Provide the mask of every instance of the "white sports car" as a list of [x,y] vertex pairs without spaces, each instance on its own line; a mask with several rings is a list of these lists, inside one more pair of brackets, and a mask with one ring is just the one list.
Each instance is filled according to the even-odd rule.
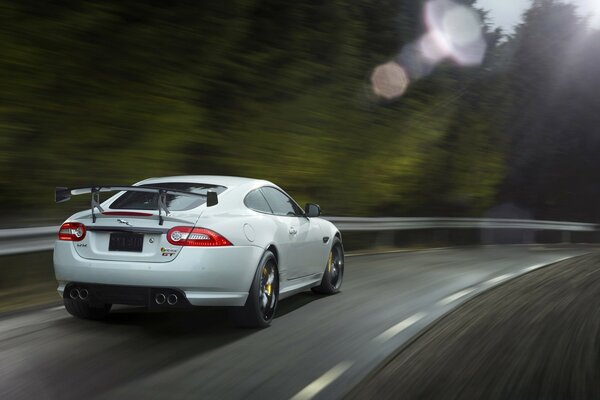
[[[165,309],[194,306],[230,306],[234,320],[239,326],[264,327],[272,321],[279,300],[309,288],[321,293],[332,294],[340,291],[344,270],[344,255],[340,231],[331,223],[318,217],[321,209],[316,204],[307,204],[304,210],[280,188],[268,181],[244,178],[215,176],[179,176],[147,179],[130,186],[97,186],[82,188],[56,188],[56,202],[68,201],[72,195],[91,194],[91,209],[74,214],[61,226],[54,250],[54,266],[58,289],[68,312],[79,318],[98,319],[107,316],[113,304],[139,305],[154,309]],[[100,203],[100,192],[119,192]]]

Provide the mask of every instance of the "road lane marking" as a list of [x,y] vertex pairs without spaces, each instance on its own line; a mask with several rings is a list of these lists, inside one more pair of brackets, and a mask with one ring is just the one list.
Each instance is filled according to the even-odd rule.
[[376,342],[380,344],[384,343],[403,331],[422,319],[428,314],[419,312],[404,320],[391,327],[373,339]]
[[404,249],[402,250],[378,251],[376,252],[369,252],[353,253],[345,254],[344,257],[368,256],[371,255],[379,255],[392,254],[399,253],[416,252],[413,250]]
[[403,249],[383,251],[366,252],[354,253],[349,253],[344,255],[344,257],[366,256],[369,255],[380,255],[400,253],[426,253],[437,252],[441,250],[447,250],[452,248],[450,247],[438,247],[440,248],[422,249]]
[[307,386],[289,400],[307,400],[311,399],[315,396],[352,366],[355,363],[352,361],[343,361],[332,368]]
[[523,269],[522,272],[525,273],[538,269],[548,264],[537,264]]
[[46,309],[46,311],[52,311],[63,310],[64,308],[64,306],[62,305],[60,306],[54,307]]
[[516,274],[506,274],[490,279],[485,282],[486,284],[493,285],[497,283],[501,282],[510,278],[514,276]]
[[438,305],[444,306],[449,304],[475,291],[475,289],[473,288],[468,288],[451,295],[443,299],[438,302]]
[[523,273],[532,272],[530,271],[544,267],[573,258],[574,256],[566,256],[568,257],[563,257],[555,260],[533,265],[522,270]]

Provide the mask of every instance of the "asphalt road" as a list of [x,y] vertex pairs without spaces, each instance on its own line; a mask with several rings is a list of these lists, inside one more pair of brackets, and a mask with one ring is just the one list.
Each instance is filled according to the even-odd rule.
[[439,317],[471,297],[510,278],[561,259],[591,252],[591,248],[580,246],[538,247],[498,247],[446,249],[352,257],[346,259],[346,274],[342,293],[327,298],[307,292],[282,301],[274,323],[270,328],[258,331],[236,329],[229,326],[226,313],[219,309],[172,313],[149,313],[133,308],[118,309],[105,323],[73,319],[60,307],[0,317],[0,399],[112,399],[116,398],[273,399],[339,398],[343,396],[409,339]]
[[348,398],[354,399],[485,399],[600,399],[600,366],[598,337],[600,333],[600,254],[596,253],[567,260],[525,275],[484,293],[451,312],[431,326],[354,390]]

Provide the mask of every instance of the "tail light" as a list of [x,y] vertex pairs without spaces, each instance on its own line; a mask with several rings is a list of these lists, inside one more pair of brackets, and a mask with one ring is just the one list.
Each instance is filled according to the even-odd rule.
[[80,241],[84,239],[86,234],[86,229],[84,224],[73,222],[67,222],[62,225],[59,230],[59,240],[70,241]]
[[178,226],[169,230],[167,237],[168,242],[174,245],[181,246],[200,246],[205,247],[228,246],[232,246],[232,243],[227,240],[226,238],[211,230],[203,228],[195,228],[182,226]]

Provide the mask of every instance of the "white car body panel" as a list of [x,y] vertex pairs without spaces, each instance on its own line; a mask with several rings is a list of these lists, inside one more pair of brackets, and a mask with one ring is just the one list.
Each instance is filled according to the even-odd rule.
[[[134,185],[180,182],[200,183],[221,185],[227,188],[218,197],[218,204],[212,207],[201,206],[187,211],[171,211],[160,227],[156,210],[138,210],[153,215],[148,217],[122,217],[97,214],[97,220],[93,224],[90,210],[78,212],[65,222],[83,222],[88,229],[86,236],[81,242],[56,240],[54,255],[55,274],[59,284],[58,292],[62,295],[64,288],[71,282],[96,284],[175,288],[184,292],[191,305],[241,306],[245,303],[251,283],[261,259],[267,248],[276,252],[280,283],[280,299],[319,284],[324,272],[334,236],[340,235],[338,229],[325,219],[300,216],[279,216],[250,210],[244,203],[244,198],[250,191],[264,186],[279,187],[267,181],[243,178],[212,176],[180,176],[147,179]],[[195,226],[213,230],[229,240],[233,246],[215,247],[174,246],[166,240],[166,231],[175,226]],[[108,251],[109,231],[92,230],[127,226],[118,219],[125,220],[131,227],[158,231],[144,234],[143,252]],[[100,203],[103,209],[110,212],[110,204],[125,192],[121,192]]]

